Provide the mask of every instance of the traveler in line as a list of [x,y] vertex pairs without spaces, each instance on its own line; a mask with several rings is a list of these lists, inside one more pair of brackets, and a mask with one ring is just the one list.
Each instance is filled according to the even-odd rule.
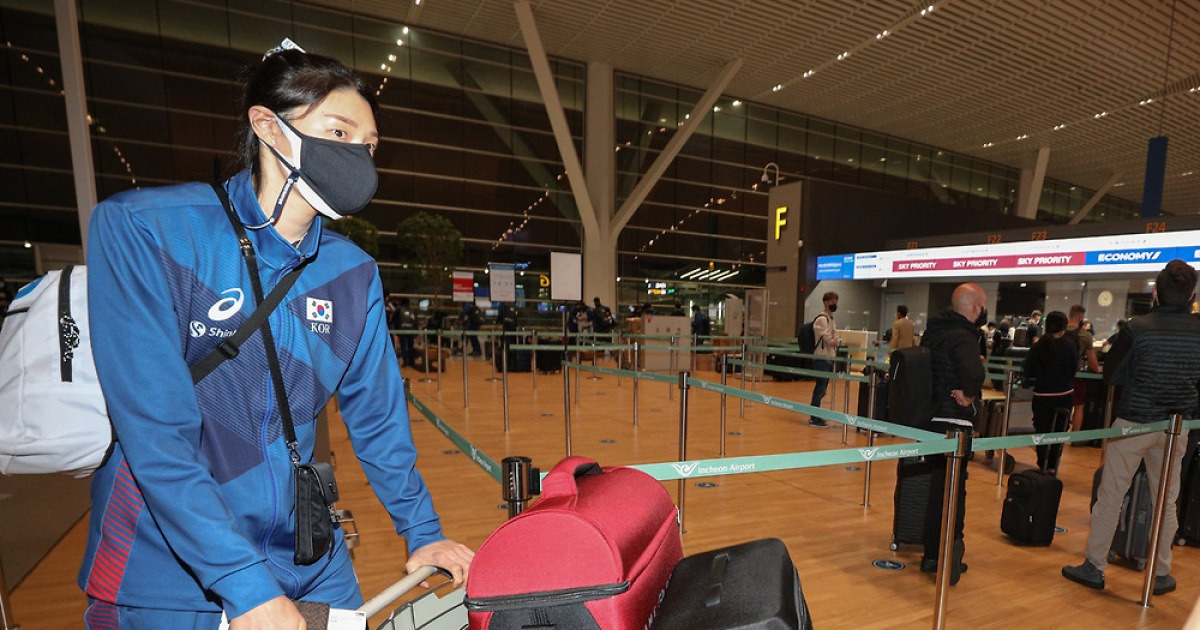
[[[814,337],[816,342],[814,354],[829,359],[814,359],[812,365],[813,370],[824,372],[833,372],[833,362],[840,339],[837,334],[833,313],[837,310],[839,298],[838,293],[830,291],[825,293],[822,298],[823,306],[823,311],[814,319],[813,326]],[[820,407],[824,396],[828,388],[829,378],[818,378],[815,381],[810,404],[814,407]],[[828,423],[824,419],[810,416],[809,425],[819,427],[827,427]]]
[[[363,599],[339,528],[328,552],[297,565],[294,464],[313,461],[316,417],[336,390],[341,412],[371,485],[409,546],[408,571],[428,563],[449,569],[457,583],[466,579],[473,552],[445,538],[429,492],[419,474],[400,372],[387,328],[377,262],[344,237],[324,228],[324,222],[357,212],[369,203],[378,179],[372,154],[378,138],[373,87],[336,60],[303,52],[287,41],[253,66],[245,84],[234,175],[222,184],[255,252],[267,294],[287,269],[305,267],[269,321],[273,340],[258,332],[232,357],[194,387],[188,365],[211,351],[224,337],[194,331],[232,331],[256,308],[250,278],[227,214],[211,187],[200,183],[126,191],[99,204],[91,216],[88,253],[90,313],[96,366],[116,437],[110,457],[93,477],[89,540],[78,582],[90,599],[84,621],[87,628],[190,628],[217,630],[223,613],[231,628],[302,629],[304,621],[290,598],[323,602],[339,608],[356,608]],[[297,440],[287,445],[265,349],[275,345]]]
[[[968,283],[957,286],[952,295],[952,305],[930,318],[920,344],[931,352],[933,408],[932,430],[940,432],[961,432],[967,434],[969,443],[977,419],[985,373],[980,347],[983,335],[981,326],[987,322],[987,295],[979,285]],[[921,566],[922,573],[937,571],[945,482],[944,474],[932,474],[925,518],[924,551]],[[965,550],[963,539],[967,472],[967,459],[961,458],[959,471],[961,482],[952,554],[950,584],[956,585],[967,566],[962,561]],[[948,457],[943,454],[927,457],[933,470],[944,470]]]
[[[393,318],[392,329],[406,331],[415,331],[417,327],[417,319],[411,308],[409,297],[400,297]],[[400,356],[403,367],[415,367],[415,334],[399,334],[398,339]]]
[[904,305],[898,305],[896,313],[896,317],[892,325],[892,333],[890,349],[893,351],[898,349],[909,348],[915,346],[915,326],[911,319],[908,318],[908,308]]
[[[1065,336],[1076,344],[1078,356],[1076,363],[1077,370],[1100,374],[1101,369],[1094,346],[1094,336],[1088,329],[1083,319],[1087,309],[1082,304],[1075,304],[1069,308],[1069,321],[1066,329]],[[1087,398],[1088,382],[1081,378],[1075,378],[1073,386],[1074,390],[1073,398],[1072,429],[1079,430],[1082,426],[1084,405]]]
[[709,318],[698,305],[693,305],[691,309],[693,317],[691,324],[691,331],[693,336],[696,340],[697,345],[704,345],[705,339],[703,338],[711,334],[711,323]]
[[[1036,432],[1043,433],[1065,431],[1068,425],[1053,426],[1056,416],[1062,409],[1069,417],[1073,399],[1074,379],[1078,357],[1077,345],[1065,335],[1067,316],[1059,311],[1052,311],[1045,317],[1045,333],[1031,349],[1023,364],[1023,375],[1027,382],[1033,382],[1033,422]],[[1062,444],[1036,446],[1038,467],[1052,474],[1056,473],[1062,450]]]
[[[1187,418],[1195,417],[1198,401],[1196,384],[1200,379],[1200,320],[1190,314],[1190,304],[1195,294],[1197,275],[1195,269],[1180,259],[1170,261],[1157,276],[1152,295],[1155,306],[1148,313],[1128,322],[1107,357],[1106,380],[1123,386],[1115,410],[1113,427],[1136,427],[1165,420],[1175,411]],[[1062,576],[1092,589],[1104,589],[1108,556],[1124,497],[1143,459],[1150,488],[1158,488],[1167,436],[1162,430],[1109,441],[1105,454],[1102,474],[1091,516],[1091,526],[1083,564],[1062,568]],[[1173,542],[1178,525],[1176,502],[1180,488],[1180,476],[1176,473],[1170,480],[1157,558],[1149,560],[1155,574],[1153,592],[1160,596],[1176,589],[1176,579],[1170,575]],[[1185,450],[1178,441],[1172,454],[1174,471],[1180,471]],[[1150,492],[1151,503],[1157,494]]]

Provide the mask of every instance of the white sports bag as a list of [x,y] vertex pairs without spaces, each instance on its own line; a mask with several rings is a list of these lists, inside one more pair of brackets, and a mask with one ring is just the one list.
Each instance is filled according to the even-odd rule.
[[91,350],[88,320],[86,267],[69,266],[61,271],[53,271],[19,290],[0,329],[0,474],[66,473],[79,477],[90,475],[103,461],[111,447],[113,435]]

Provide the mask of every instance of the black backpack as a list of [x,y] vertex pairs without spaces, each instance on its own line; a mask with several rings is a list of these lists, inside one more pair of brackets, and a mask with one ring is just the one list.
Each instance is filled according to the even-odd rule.
[[932,354],[928,347],[917,346],[893,351],[890,356],[890,362],[888,396],[888,415],[890,421],[903,425],[923,428],[928,426],[933,416]]
[[825,316],[823,312],[812,319],[813,320],[803,325],[797,334],[800,353],[813,354],[817,346],[817,341],[814,326],[816,319]]

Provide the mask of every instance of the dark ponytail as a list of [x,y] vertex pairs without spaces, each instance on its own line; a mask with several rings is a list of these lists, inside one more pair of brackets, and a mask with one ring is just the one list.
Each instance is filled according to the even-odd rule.
[[373,89],[356,73],[335,59],[291,49],[269,54],[261,61],[245,69],[240,77],[243,88],[242,106],[238,116],[235,152],[230,167],[231,175],[250,167],[257,177],[258,171],[259,143],[246,115],[251,106],[263,106],[281,115],[297,107],[313,107],[336,90],[349,89],[358,93],[369,103],[373,114],[378,115],[378,108]]

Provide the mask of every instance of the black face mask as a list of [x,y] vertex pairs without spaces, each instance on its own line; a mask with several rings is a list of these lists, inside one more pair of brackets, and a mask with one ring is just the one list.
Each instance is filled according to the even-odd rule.
[[827,306],[827,308],[830,313],[836,312],[838,307],[837,303],[833,303]]
[[973,324],[977,327],[982,327],[987,323],[988,319],[988,312],[985,306],[975,320]]
[[270,146],[266,145],[290,174],[277,202],[272,221],[276,220],[293,185],[297,187],[301,194],[320,214],[335,220],[359,212],[371,201],[378,187],[378,175],[370,150],[366,145],[329,140],[303,134],[276,113],[281,130],[289,141],[295,165]]

